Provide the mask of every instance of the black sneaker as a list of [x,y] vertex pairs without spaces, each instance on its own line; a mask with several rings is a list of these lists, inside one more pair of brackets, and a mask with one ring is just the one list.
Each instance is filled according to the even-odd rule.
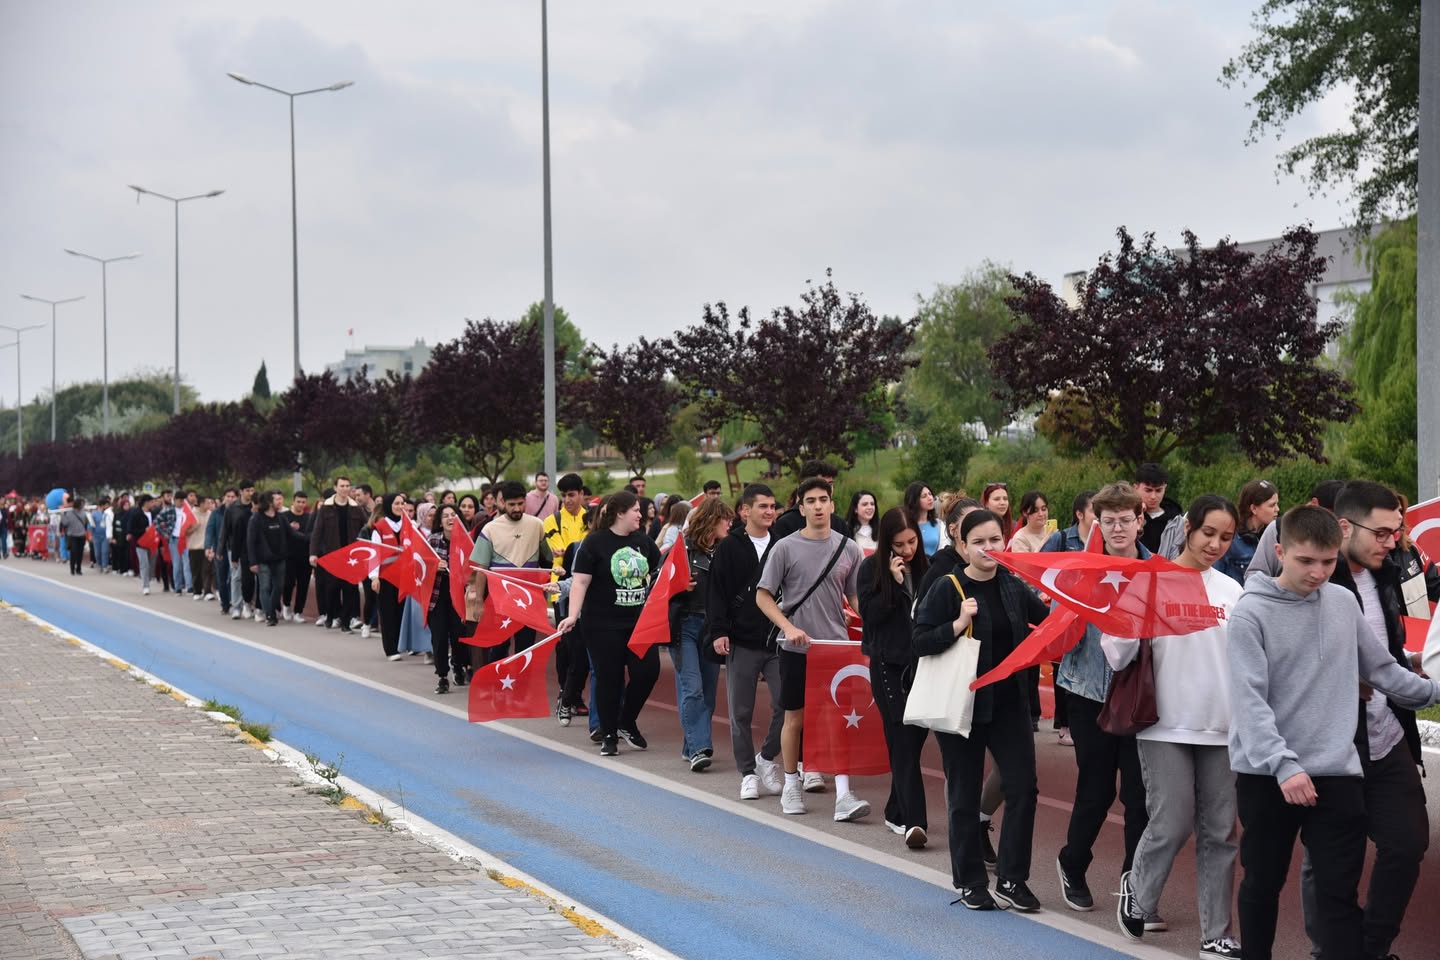
[[618,731],[619,735],[625,739],[633,748],[640,750],[644,750],[648,748],[648,743],[638,729],[622,729]]
[[571,724],[572,712],[571,707],[561,701],[557,703],[555,714],[557,720],[560,726],[567,727]]
[[435,694],[447,694],[451,688],[448,679],[445,677],[439,677],[437,683],[435,690]]
[[618,755],[618,741],[616,737],[604,737],[601,745],[600,752],[600,756],[614,756]]
[[1057,857],[1056,865],[1061,887],[1062,897],[1068,907],[1073,910],[1081,912],[1088,912],[1093,910],[1094,902],[1090,891],[1083,877],[1077,879],[1071,876]]
[[455,686],[460,687],[466,686],[467,682],[467,672],[462,668],[456,668],[454,671],[454,682]]
[[1135,905],[1133,892],[1130,880],[1130,871],[1121,874],[1119,897],[1117,907],[1117,921],[1123,935],[1131,941],[1141,941],[1144,931],[1144,919]]
[[983,885],[960,888],[961,896],[952,902],[952,906],[957,903],[964,905],[967,909],[981,911],[995,910],[997,906],[987,887]]
[[1008,907],[1024,913],[1037,912],[1040,908],[1041,904],[1024,882],[1000,879],[996,883],[993,898],[1004,908]]
[[589,733],[589,735],[592,742],[599,743],[603,740],[603,730],[598,727]]
[[993,831],[993,821],[987,820],[982,822],[981,838],[982,854],[982,860],[987,866],[994,867],[998,862],[998,857],[991,838]]
[[[1199,953],[1201,957],[1231,958],[1229,960],[1243,960],[1242,947],[1233,940],[1227,937],[1202,941]],[[1378,960],[1398,960],[1395,954],[1390,954]]]
[[708,750],[701,750],[692,755],[689,761],[690,770],[693,772],[702,772],[710,767],[712,763],[712,751]]

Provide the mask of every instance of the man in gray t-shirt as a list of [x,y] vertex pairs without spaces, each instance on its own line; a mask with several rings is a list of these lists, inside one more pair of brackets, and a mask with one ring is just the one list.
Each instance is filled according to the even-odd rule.
[[[806,813],[799,767],[805,703],[806,651],[812,640],[839,641],[848,639],[842,609],[842,598],[858,610],[856,581],[863,553],[855,542],[830,529],[830,519],[833,508],[829,483],[817,477],[802,481],[796,498],[806,524],[804,531],[773,543],[757,583],[756,606],[780,631],[781,705],[785,714],[780,738],[786,780],[782,791],[782,813],[801,814]],[[869,805],[849,791],[849,776],[837,773],[835,821],[857,820],[869,814]],[[821,579],[833,556],[834,563]]]

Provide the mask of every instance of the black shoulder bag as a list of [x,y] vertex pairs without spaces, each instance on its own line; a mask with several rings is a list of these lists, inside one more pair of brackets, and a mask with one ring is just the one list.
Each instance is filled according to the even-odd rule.
[[[829,560],[817,579],[805,592],[798,601],[787,609],[782,607],[782,612],[787,620],[803,605],[827,577],[843,553],[849,539],[842,536],[840,544]],[[772,648],[776,645],[780,630],[779,626],[772,624],[766,638],[766,649]],[[784,597],[776,597],[777,604]],[[769,552],[767,548],[766,560]]]

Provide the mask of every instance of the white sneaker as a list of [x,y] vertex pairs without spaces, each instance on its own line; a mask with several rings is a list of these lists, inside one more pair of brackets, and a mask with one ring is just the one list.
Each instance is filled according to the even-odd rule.
[[256,623],[264,621],[264,616],[261,610],[258,609],[254,609],[253,614],[253,618]]
[[870,805],[866,802],[855,796],[853,792],[848,792],[836,798],[834,817],[835,822],[852,822],[867,816],[870,812]]
[[352,618],[350,625],[351,630],[361,629],[362,625],[360,618]]
[[743,801],[748,800],[755,800],[759,799],[760,791],[760,781],[759,777],[753,774],[743,776],[740,790],[739,799]]
[[208,592],[203,595],[203,599],[208,602],[215,600],[215,594],[212,592]]
[[826,784],[823,774],[815,771],[803,771],[802,776],[803,788],[805,792],[824,792]]
[[301,614],[297,613],[292,615],[292,621],[298,624],[302,624],[306,622],[305,617]]
[[231,616],[232,621],[241,619],[244,610],[240,606],[236,606],[232,607]]
[[906,827],[897,824],[887,819],[884,822],[885,827],[894,834],[904,836],[906,833]]
[[807,812],[804,800],[803,790],[799,782],[786,782],[783,787],[781,803],[782,813],[789,815],[802,815]]
[[203,595],[196,593],[192,593],[191,598],[193,602],[197,602],[203,600]]
[[387,659],[391,661],[400,661],[403,656],[397,653],[388,656]]
[[328,624],[327,618],[323,617],[317,617],[315,622],[315,626],[322,629],[326,628]]
[[281,618],[287,622],[292,620],[292,612],[288,606],[282,605]]
[[365,624],[360,627],[360,635],[362,639],[370,638],[371,629],[368,624]]
[[434,657],[432,652],[425,652],[423,661],[425,665],[433,665],[434,661]]
[[781,795],[783,787],[783,777],[779,763],[766,759],[761,755],[757,753],[755,757],[756,771],[761,787],[767,796]]
[[149,595],[151,590],[147,587],[142,587],[142,595]]

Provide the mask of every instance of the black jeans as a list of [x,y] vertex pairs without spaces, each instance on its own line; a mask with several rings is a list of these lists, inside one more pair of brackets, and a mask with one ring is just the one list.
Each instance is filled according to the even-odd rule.
[[981,852],[980,800],[987,748],[991,754],[1003,783],[1005,809],[998,848],[997,879],[1027,881],[1030,874],[1034,826],[1038,795],[1033,734],[1027,703],[1018,696],[995,702],[991,723],[974,724],[969,737],[936,732],[945,772],[949,836],[953,881],[956,888],[984,885],[988,879]]
[[1236,783],[1238,811],[1243,830],[1239,852],[1243,871],[1237,899],[1241,939],[1247,960],[1271,960],[1280,895],[1286,880],[1297,833],[1304,844],[1314,871],[1318,929],[1322,955],[1335,960],[1359,960],[1362,956],[1362,916],[1357,893],[1364,863],[1366,818],[1363,779],[1356,777],[1313,777],[1318,800],[1313,808],[1286,803],[1275,777],[1239,774]]
[[597,711],[599,726],[605,736],[616,736],[619,729],[634,730],[637,719],[658,679],[660,668],[658,646],[652,646],[643,657],[637,656],[627,645],[634,624],[612,625],[592,621],[584,628],[583,637],[593,666],[596,682],[593,709]]
[[920,763],[921,755],[929,730],[923,727],[907,726],[903,720],[908,690],[905,675],[910,668],[900,665],[884,663],[872,658],[870,666],[872,692],[883,717],[883,731],[889,756],[892,783],[885,808],[885,820],[904,827],[920,827],[928,831],[927,805]]
[[1084,878],[1093,859],[1092,849],[1116,795],[1117,773],[1119,778],[1119,796],[1124,808],[1124,854],[1122,873],[1131,868],[1135,850],[1148,822],[1144,784],[1134,736],[1116,737],[1101,730],[1096,722],[1103,704],[1083,696],[1071,695],[1067,703],[1070,727],[1078,770],[1075,798],[1067,833],[1067,841],[1059,856],[1060,863],[1072,878]]
[[307,557],[290,557],[286,562],[284,585],[282,597],[284,606],[288,607],[296,614],[301,614],[307,603],[312,572]]
[[388,581],[381,580],[377,602],[378,606],[382,649],[387,657],[397,654],[403,612],[403,604],[398,595],[398,588]]
[[347,583],[322,570],[317,570],[317,582],[325,618],[332,624],[337,623],[343,628],[348,628],[351,621],[358,615],[359,599],[358,586]]
[[431,638],[435,673],[437,677],[447,677],[452,664],[457,674],[470,665],[470,648],[460,640],[463,630],[463,619],[455,612],[447,594],[440,596],[429,614],[428,622]]
[[70,573],[74,575],[81,575],[86,539],[83,535],[81,536],[67,536],[67,551],[69,563]]

